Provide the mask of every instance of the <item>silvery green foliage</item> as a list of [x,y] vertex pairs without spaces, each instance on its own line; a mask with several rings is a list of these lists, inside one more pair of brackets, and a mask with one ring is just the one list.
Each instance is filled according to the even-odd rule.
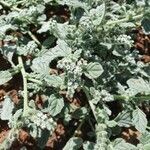
[[0,85],[1,85],[7,82],[12,79],[12,75],[9,70],[4,70],[6,71],[0,71]]
[[115,119],[115,120],[117,123],[117,125],[123,127],[121,126],[126,127],[130,127],[132,124],[132,115],[130,111],[123,111],[119,114],[118,115]]
[[53,94],[48,98],[48,105],[46,109],[47,112],[48,110],[48,112],[51,116],[55,116],[59,114],[62,110],[64,106],[64,102],[63,98],[61,98]]
[[[117,3],[110,0],[31,0],[5,0],[0,2],[0,39],[3,40],[0,48],[0,52],[6,60],[10,62],[12,68],[4,71],[0,71],[0,85],[3,85],[13,78],[14,74],[20,73],[24,66],[26,76],[22,78],[27,80],[27,85],[29,106],[27,108],[21,105],[22,109],[14,110],[14,104],[7,96],[1,106],[1,119],[5,120],[9,120],[9,126],[12,132],[16,133],[20,128],[24,127],[28,128],[29,132],[37,141],[40,148],[43,150],[49,136],[51,136],[55,129],[57,120],[63,118],[66,124],[74,118],[80,122],[92,118],[93,135],[96,141],[86,141],[79,137],[69,137],[70,139],[65,145],[64,150],[82,148],[86,150],[120,150],[127,149],[136,150],[149,148],[149,143],[145,142],[149,137],[148,122],[145,114],[139,107],[142,101],[148,101],[150,96],[150,70],[149,65],[136,60],[140,56],[136,50],[130,51],[133,44],[132,34],[127,33],[136,27],[137,23],[141,23],[144,32],[149,35],[149,0],[141,1],[137,0],[133,1],[128,0]],[[112,140],[115,134],[112,132],[117,128],[125,127],[125,128],[133,126],[141,133],[140,143],[136,146],[130,144],[119,138]],[[67,5],[70,12],[70,17],[66,22],[60,21],[59,16],[55,15],[49,18],[45,11],[49,6],[57,7],[63,5]],[[86,95],[86,105],[78,108],[73,108],[66,99],[73,99],[78,90]],[[44,94],[44,106],[38,109],[34,102],[31,98],[38,93]],[[113,112],[109,106],[114,102],[118,102],[121,106],[121,111],[112,119]],[[9,138],[4,142],[3,147],[7,146],[10,147],[12,142],[16,137],[12,133]],[[23,56],[24,60],[22,66],[16,64],[13,59],[14,56]],[[20,91],[21,101],[25,101],[25,89]],[[56,69],[55,73],[50,73],[52,69]],[[6,117],[6,109],[8,109],[8,114]],[[63,96],[59,93],[65,93]]]
[[37,53],[38,53],[39,50],[37,44],[36,45],[35,41],[29,41],[26,45],[22,45],[19,47],[18,45],[17,50],[18,54],[21,55],[27,56],[28,55],[33,55]]
[[63,149],[64,150],[69,150],[67,149],[72,150],[77,150],[82,146],[82,142],[83,142],[81,138],[76,137],[72,137],[72,139],[71,137],[69,141],[68,141]]
[[97,138],[96,143],[94,147],[94,150],[99,150],[99,149],[103,150],[107,149],[108,138],[107,135],[108,137],[107,133],[108,134],[106,130],[107,128],[108,127],[104,124],[98,124],[96,127],[96,133],[97,137],[95,138]]
[[138,108],[137,109],[133,111],[132,116],[133,114],[133,120],[132,118],[133,124],[137,130],[141,132],[142,133],[146,132],[147,122],[148,124],[146,117],[146,116],[143,111]]
[[113,144],[113,149],[116,150],[114,149],[119,150],[127,150],[125,149],[133,150],[137,150],[137,148],[133,145],[124,141],[123,139],[119,138],[115,140]]
[[101,90],[97,90],[93,88],[91,88],[90,90],[92,97],[93,95],[93,101],[92,99],[93,103],[97,104],[97,103],[102,101],[109,102],[114,100],[113,94],[112,96],[108,91],[104,90],[99,91]]
[[11,97],[6,96],[4,100],[2,108],[0,114],[0,119],[3,120],[10,120],[12,116],[12,113],[14,108],[14,104],[10,98]]
[[[35,113],[34,113],[30,116],[24,119],[24,126],[27,126],[29,129],[29,131],[32,137],[36,138],[40,138],[44,135],[41,134],[46,131],[48,134],[48,136],[52,135],[53,131],[54,132],[56,125],[55,121],[51,118],[49,117],[45,114],[44,114],[40,111],[35,111]],[[46,141],[43,143],[46,144],[45,142],[48,142]],[[41,140],[43,140],[42,138]]]

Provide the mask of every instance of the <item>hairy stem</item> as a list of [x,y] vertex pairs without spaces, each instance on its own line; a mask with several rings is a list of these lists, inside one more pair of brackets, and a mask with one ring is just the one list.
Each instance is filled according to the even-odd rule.
[[108,21],[106,24],[106,25],[110,25],[117,24],[130,21],[131,20],[137,20],[143,17],[143,14],[139,14],[141,15],[132,16],[131,18],[129,17],[124,18],[119,20],[112,21]]
[[13,10],[17,11],[21,11],[22,10],[16,7],[10,7],[12,6],[7,3],[8,2],[1,1],[0,0],[0,4]]
[[[144,95],[146,96],[141,96],[135,97],[137,96],[129,97],[129,100],[133,100],[134,101],[138,100],[143,101],[150,101],[150,95]],[[114,99],[117,100],[126,100],[126,97],[121,95],[114,95]]]
[[82,88],[87,97],[89,105],[91,109],[95,119],[97,122],[97,117],[95,111],[95,107],[93,103],[91,101],[91,97],[87,88],[85,87]]
[[42,85],[44,84],[40,81],[36,79],[28,77],[27,80],[40,85]]
[[38,39],[37,39],[35,35],[33,35],[31,31],[28,31],[28,35],[34,40],[39,47],[41,47],[42,46]]
[[27,83],[27,79],[25,70],[23,62],[21,56],[19,56],[18,59],[19,64],[21,67],[21,71],[23,79],[23,88],[24,96],[23,94],[24,99],[23,104],[23,116],[25,116],[29,109],[28,102],[28,96]]

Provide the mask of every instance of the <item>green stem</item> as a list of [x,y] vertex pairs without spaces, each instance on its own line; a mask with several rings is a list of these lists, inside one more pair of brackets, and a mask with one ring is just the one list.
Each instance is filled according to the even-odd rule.
[[13,6],[12,8],[11,5],[10,6],[7,2],[1,1],[0,0],[0,4],[13,10],[17,11],[21,11],[22,10],[18,8]]
[[31,31],[28,31],[28,34],[36,43],[40,48],[42,46],[38,39],[34,36],[36,35],[33,35]]
[[97,122],[97,117],[95,111],[95,107],[93,103],[91,101],[91,97],[87,88],[86,87],[82,87],[83,90],[87,97],[88,101],[89,104],[95,119]]
[[23,62],[21,56],[19,56],[18,59],[19,64],[22,68],[21,67],[21,71],[23,79],[23,90],[24,94],[23,98],[24,96],[23,107],[23,116],[25,116],[29,109],[28,102],[28,94],[27,85],[27,81],[26,74]]
[[137,20],[143,17],[143,14],[139,14],[141,15],[132,16],[132,18],[128,17],[118,20],[113,21],[109,21],[105,24],[107,25],[110,25],[117,24],[130,21],[131,20]]
[[42,84],[44,83],[38,80],[33,78],[27,77],[27,80],[40,85],[44,85]]
[[[150,99],[150,95],[145,95],[147,96],[141,96],[135,97],[137,96],[129,97],[129,100],[135,100],[133,101],[137,100],[144,101],[149,101]],[[117,95],[113,95],[115,100],[126,100],[126,97],[125,96]]]

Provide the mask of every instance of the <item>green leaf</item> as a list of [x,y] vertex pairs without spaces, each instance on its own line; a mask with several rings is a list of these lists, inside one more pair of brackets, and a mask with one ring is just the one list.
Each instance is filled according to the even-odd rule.
[[148,35],[150,34],[150,19],[148,18],[144,18],[141,23],[142,24],[142,28],[143,28],[145,34]]
[[71,55],[72,51],[72,50],[64,40],[60,40],[60,38],[57,42],[57,46],[53,48],[51,52],[55,55],[53,56],[57,55],[57,57],[67,57]]
[[102,21],[104,17],[105,13],[105,3],[101,4],[103,5],[98,6],[94,9],[91,9],[89,13],[90,13],[90,15],[92,18],[92,23],[95,25],[100,25],[100,24]]
[[146,94],[146,95],[150,94],[150,83],[149,83],[141,78],[136,79],[132,78],[128,80],[127,83],[129,87],[129,90],[132,90],[134,94],[135,95],[139,93],[142,94]]
[[137,148],[133,145],[129,143],[125,142],[126,141],[120,138],[119,138],[115,140],[114,143],[114,150],[137,150]]
[[68,57],[72,54],[72,50],[65,41],[59,39],[57,42],[57,45],[53,48],[43,54],[41,54],[43,55],[38,57],[34,59],[33,58],[31,69],[32,67],[32,70],[38,73],[43,74],[49,69],[49,63],[53,60],[59,57]]
[[147,133],[142,134],[140,138],[139,139],[140,141],[143,145],[148,144],[150,143],[150,133],[149,132],[145,132]]
[[49,97],[48,102],[48,113],[49,111],[50,115],[55,116],[60,113],[64,106],[64,102],[63,98],[57,97],[53,94]]
[[50,134],[50,132],[49,131],[45,129],[45,130],[40,131],[42,132],[40,137],[37,138],[38,145],[41,149],[45,149],[44,148],[49,138]]
[[139,6],[144,6],[145,4],[145,0],[135,0],[138,7]]
[[81,17],[80,21],[80,25],[85,27],[86,28],[92,28],[93,24],[95,26],[99,26],[101,23],[104,17],[105,13],[105,3],[101,4],[103,5],[98,6],[95,8],[90,9],[89,13],[83,13],[85,14]]
[[1,112],[0,116],[1,120],[10,120],[12,116],[12,113],[14,108],[14,104],[11,99],[7,96],[4,100],[3,106]]
[[32,63],[31,69],[36,73],[38,73],[42,75],[46,75],[49,74],[49,67],[48,63],[45,63],[45,60],[40,58],[41,57],[38,58],[33,60]]
[[96,63],[90,63],[87,65],[86,72],[84,72],[87,77],[91,79],[93,79],[97,78],[103,73],[103,69],[101,65],[99,63],[95,62]]
[[70,139],[67,143],[63,149],[64,150],[77,150],[82,146],[83,140],[81,138],[77,137],[74,137],[70,138]]
[[150,150],[150,143],[145,145],[144,144],[143,150]]
[[132,124],[132,117],[131,112],[127,111],[122,111],[122,112],[118,114],[118,115],[115,119],[116,123],[117,121],[118,126],[123,127],[130,127]]
[[5,71],[0,71],[0,85],[4,84],[5,83],[12,79],[12,74],[7,70]]
[[133,111],[132,115],[133,119],[132,120],[133,124],[138,131],[142,133],[144,133],[146,130],[147,125],[148,121],[147,121],[145,113],[140,109],[138,107],[137,109]]
[[[16,45],[12,44],[8,44],[10,45],[5,45],[1,48],[0,46],[0,50],[5,57],[10,63],[14,65],[12,59],[14,54],[16,50]],[[11,36],[9,40],[14,40],[12,39],[14,38],[11,39]]]
[[50,28],[50,22],[52,21],[47,21],[49,22],[43,22],[42,26],[41,27],[37,32],[40,33],[47,32]]
[[84,142],[83,145],[83,149],[86,150],[94,150],[94,148],[95,144],[92,142],[86,141],[88,142]]
[[56,87],[60,87],[64,85],[64,78],[62,76],[52,75],[47,75],[47,77],[46,75],[44,79],[49,86],[52,86],[58,88]]
[[58,3],[62,5],[74,6],[72,7],[76,8],[81,7],[82,8],[86,8],[86,3],[84,3],[78,0],[58,0]]

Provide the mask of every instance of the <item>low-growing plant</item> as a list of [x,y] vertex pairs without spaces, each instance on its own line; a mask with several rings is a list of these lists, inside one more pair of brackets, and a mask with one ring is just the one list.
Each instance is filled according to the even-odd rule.
[[[63,124],[67,126],[71,121],[76,120],[77,126],[73,126],[74,132],[70,131],[67,144],[61,149],[66,150],[74,150],[78,149],[91,150],[150,150],[150,132],[149,121],[140,106],[144,103],[149,108],[150,92],[150,65],[139,60],[141,56],[135,48],[133,48],[134,42],[134,37],[133,30],[140,26],[145,34],[149,36],[150,30],[150,0],[121,1],[115,2],[111,0],[0,0],[0,36],[1,44],[0,51],[3,56],[11,65],[10,69],[0,71],[0,85],[4,84],[10,80],[12,80],[14,75],[21,74],[22,78],[23,86],[18,93],[20,99],[19,106],[16,106],[8,95],[5,96],[0,113],[1,120],[7,120],[10,130],[7,137],[1,145],[0,143],[0,149],[7,149],[11,148],[13,142],[18,138],[20,129],[26,128],[29,134],[35,139],[40,149],[44,149],[48,138],[52,135],[56,128],[58,120],[62,120]],[[140,134],[139,139],[139,143],[136,145],[129,143],[119,136],[123,127],[125,128],[134,127]],[[56,14],[49,16],[47,12],[50,12],[52,6],[57,10],[60,6],[68,8],[66,16],[60,16]],[[73,105],[68,101],[73,99],[76,93],[81,93],[86,98],[83,98],[80,106]],[[43,94],[43,102],[42,107],[38,107],[33,98],[35,94]],[[87,125],[91,129],[89,133],[85,133],[88,138],[85,138],[77,133]],[[118,113],[114,115],[110,105],[118,103],[121,107],[119,112],[117,105],[113,106]]]

